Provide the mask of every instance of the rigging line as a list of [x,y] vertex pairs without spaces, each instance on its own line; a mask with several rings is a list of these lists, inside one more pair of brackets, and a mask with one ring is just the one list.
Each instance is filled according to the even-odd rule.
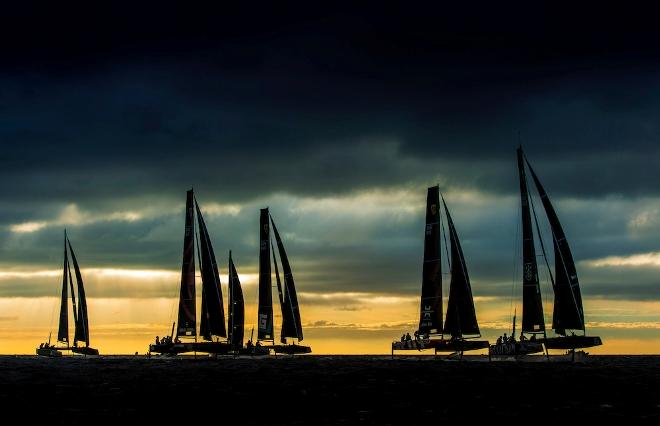
[[[201,251],[199,241],[199,230],[195,229],[195,222],[193,217],[193,226],[194,231],[193,233],[195,237],[196,245],[199,261],[200,277],[202,292],[202,303],[206,304],[202,308],[202,312],[205,312],[207,318],[202,318],[201,313],[200,314],[200,335],[201,333],[201,326],[202,320],[206,322],[207,331],[210,335],[211,331],[210,323],[208,320],[209,315],[208,308],[208,302],[205,296],[204,283],[202,270],[203,270]],[[202,336],[203,339],[205,336]]]
[[508,318],[512,318],[512,313],[517,306],[517,302],[514,303],[514,300],[517,300],[517,293],[515,293],[519,266],[522,262],[522,248],[519,242],[521,238],[522,207],[522,202],[521,202],[517,217],[515,224],[514,240],[513,241],[514,249],[511,251],[514,253],[513,260],[511,291]]
[[548,272],[553,288],[555,287],[554,277],[553,277],[550,266],[548,261],[544,243],[540,230],[533,200],[528,189],[528,197],[530,201],[530,205],[531,205],[535,223],[538,237],[543,256]]

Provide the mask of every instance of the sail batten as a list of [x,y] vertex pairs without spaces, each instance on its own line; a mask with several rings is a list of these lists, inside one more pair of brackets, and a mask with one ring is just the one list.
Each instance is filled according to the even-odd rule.
[[244,300],[240,281],[230,251],[229,258],[229,316],[228,339],[233,349],[238,349],[243,347],[244,333]]
[[552,328],[560,335],[565,335],[568,329],[585,330],[583,307],[575,263],[563,229],[550,199],[536,174],[528,161],[526,161],[545,210],[552,231],[555,263],[555,284],[554,288],[555,294]]
[[523,280],[523,309],[522,332],[537,333],[545,332],[545,324],[538,275],[538,270],[531,217],[529,192],[524,166],[522,149],[518,147],[517,152],[521,202],[522,230]]
[[195,288],[194,220],[194,199],[193,190],[187,190],[185,229],[184,237],[182,267],[177,328],[177,336],[182,337],[196,337],[196,311]]
[[282,308],[283,317],[281,338],[293,337],[303,341],[303,334],[300,314],[296,290],[293,276],[289,261],[281,238],[274,221],[271,216],[271,221],[279,253],[283,271],[283,286],[282,297],[283,301]]
[[273,325],[272,286],[270,255],[270,235],[269,216],[268,207],[260,210],[260,244],[259,267],[259,296],[257,336],[259,340],[274,340]]
[[226,331],[224,313],[224,307],[219,272],[213,248],[207,228],[198,204],[195,200],[195,206],[197,215],[199,231],[199,238],[200,264],[203,293],[202,313],[201,324],[203,328],[200,334],[207,340],[211,340],[211,336],[227,337]]
[[428,187],[427,198],[424,254],[419,329],[419,333],[440,333],[443,327],[441,257],[439,194],[439,186]]
[[447,306],[447,313],[443,333],[450,335],[454,338],[458,338],[467,335],[480,335],[469,277],[463,253],[458,236],[447,206],[443,198],[443,203],[446,215],[450,237],[451,253],[451,276],[449,296]]

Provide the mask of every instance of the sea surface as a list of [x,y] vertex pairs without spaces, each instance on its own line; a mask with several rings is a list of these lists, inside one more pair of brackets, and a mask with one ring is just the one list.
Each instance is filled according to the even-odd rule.
[[488,361],[487,357],[466,357],[462,360],[430,357],[342,356],[296,356],[223,358],[193,357],[167,358],[135,356],[67,357],[56,359],[27,356],[0,356],[0,401],[5,419],[11,412],[24,420],[14,424],[72,425],[87,424],[143,425],[204,424],[380,424],[384,425],[437,424],[447,421],[466,423],[495,420],[528,424],[551,421],[566,423],[632,420],[652,424],[660,421],[660,356],[591,356],[584,362],[546,361],[536,356],[532,362]]

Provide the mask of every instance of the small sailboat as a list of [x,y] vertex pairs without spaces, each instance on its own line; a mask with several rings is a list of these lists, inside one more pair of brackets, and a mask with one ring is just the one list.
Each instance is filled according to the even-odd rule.
[[442,274],[441,249],[442,244],[441,233],[441,219],[439,186],[428,187],[427,198],[423,274],[419,326],[414,339],[410,338],[409,334],[392,343],[392,354],[397,350],[417,350],[432,349],[436,352],[453,352],[461,354],[466,351],[488,348],[488,341],[474,340],[481,337],[475,310],[469,276],[465,260],[456,229],[444,199],[442,200],[447,221],[451,252],[450,263],[451,280],[445,320],[443,325]]
[[[172,355],[189,352],[203,352],[213,354],[228,354],[232,347],[229,342],[220,340],[227,337],[224,315],[224,308],[218,268],[207,227],[192,189],[187,191],[185,228],[184,237],[181,282],[177,323],[172,326],[172,332],[161,340],[157,338],[156,342],[149,347],[150,352]],[[196,268],[195,255],[195,242],[196,238],[202,283],[202,292],[201,311],[199,335],[202,341],[198,341],[196,317],[196,300],[195,277]],[[194,225],[196,215],[198,230]],[[176,335],[173,334],[176,327]]]
[[[294,354],[311,353],[311,347],[294,343],[294,338],[299,342],[303,340],[303,333],[300,313],[293,275],[288,258],[282,240],[268,209],[261,209],[260,216],[259,297],[257,335],[258,340],[253,349],[256,354],[264,354],[265,348],[272,349],[275,353]],[[273,255],[279,301],[282,312],[282,325],[280,335],[280,344],[275,344],[274,322],[272,296],[271,250]],[[278,264],[275,250],[270,237],[270,223],[272,225],[283,271],[283,283],[280,279]],[[286,339],[292,339],[290,345]]]
[[[513,346],[523,354],[525,350],[529,353],[540,352],[539,345],[543,344],[546,349],[564,349],[575,353],[575,349],[597,346],[603,344],[599,336],[587,336],[581,294],[574,260],[564,232],[554,208],[547,193],[523,152],[522,147],[518,147],[517,152],[521,196],[523,231],[523,325],[520,339],[516,342],[515,333],[509,340],[509,348]],[[546,331],[540,291],[532,222],[533,216],[542,253],[554,293],[554,302],[552,328],[558,336],[548,337]],[[550,267],[538,224],[533,202],[527,183],[525,164],[529,170],[538,192],[551,228],[555,262],[554,274]],[[507,352],[506,344],[491,346],[491,352]],[[532,334],[532,339],[524,339],[524,333]],[[581,331],[582,335],[575,335],[574,331]],[[542,335],[544,336],[535,340],[535,335]],[[520,348],[521,342],[527,347]]]
[[[52,345],[50,341],[50,334],[47,342],[41,344],[36,350],[36,354],[41,356],[58,357],[62,356],[62,351],[70,351],[74,353],[85,355],[99,355],[98,349],[90,347],[88,313],[84,285],[78,262],[65,229],[64,236],[64,251],[63,274],[57,344]],[[69,325],[68,294],[70,288],[75,328],[73,346],[69,341]],[[76,301],[74,286],[74,282],[69,261],[69,251],[74,268],[78,293],[78,305]]]

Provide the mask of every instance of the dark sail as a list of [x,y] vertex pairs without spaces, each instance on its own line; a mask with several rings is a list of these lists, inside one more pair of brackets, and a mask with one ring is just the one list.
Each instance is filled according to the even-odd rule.
[[443,203],[447,218],[448,228],[450,234],[451,256],[451,276],[449,296],[447,306],[447,314],[444,326],[444,334],[448,334],[454,337],[461,337],[465,335],[480,335],[473,299],[469,277],[466,264],[456,230],[446,204],[443,198]]
[[68,265],[68,255],[66,243],[66,230],[65,232],[64,251],[63,274],[63,278],[61,296],[61,303],[58,334],[57,340],[68,343],[69,339],[68,334],[68,274],[69,270]]
[[226,333],[223,298],[220,283],[219,273],[214,252],[205,223],[197,202],[195,201],[196,212],[198,221],[200,242],[200,258],[201,274],[203,290],[203,298],[202,321],[200,334],[209,341],[212,335],[226,337]]
[[89,346],[89,337],[88,316],[85,292],[83,281],[77,260],[70,242],[67,239],[76,278],[78,294],[78,312],[76,322],[74,344],[80,341],[84,341],[86,346]]
[[528,161],[526,161],[540,196],[552,230],[555,262],[555,282],[554,289],[555,295],[553,315],[553,328],[558,334],[565,335],[567,329],[584,330],[584,318],[582,301],[575,264],[569,245],[556,213],[544,188]]
[[260,245],[259,268],[259,295],[258,318],[258,340],[270,340],[274,339],[273,326],[272,287],[271,275],[270,252],[269,242],[270,240],[270,233],[268,208],[260,210]]
[[185,231],[184,237],[181,282],[177,328],[177,336],[187,336],[192,337],[196,336],[196,311],[195,288],[195,265],[194,242],[194,219],[193,196],[193,189],[187,192],[186,208]]
[[[275,224],[271,216],[271,221],[282,265],[284,282],[283,289],[283,297],[284,301],[283,310],[282,338],[289,337],[293,337],[303,341],[303,334],[296,290],[292,273],[289,261],[281,239]],[[284,311],[288,311],[285,315]]]
[[426,219],[425,232],[423,274],[420,312],[419,333],[440,333],[443,327],[442,314],[442,292],[441,253],[439,195],[439,190],[438,186],[428,188],[427,196]]
[[230,251],[229,260],[229,328],[229,342],[234,349],[242,348],[244,337],[244,299],[240,281]]
[[531,333],[544,332],[545,328],[542,301],[539,284],[538,273],[529,201],[529,194],[524,167],[522,150],[519,146],[517,150],[522,216],[522,244],[523,266],[523,310],[522,331]]
[[72,309],[74,320],[74,324],[77,324],[78,320],[77,307],[75,293],[74,288],[74,284],[73,286],[74,281],[72,276],[71,269],[69,262],[67,260],[67,265],[69,280],[71,297],[72,301]]

